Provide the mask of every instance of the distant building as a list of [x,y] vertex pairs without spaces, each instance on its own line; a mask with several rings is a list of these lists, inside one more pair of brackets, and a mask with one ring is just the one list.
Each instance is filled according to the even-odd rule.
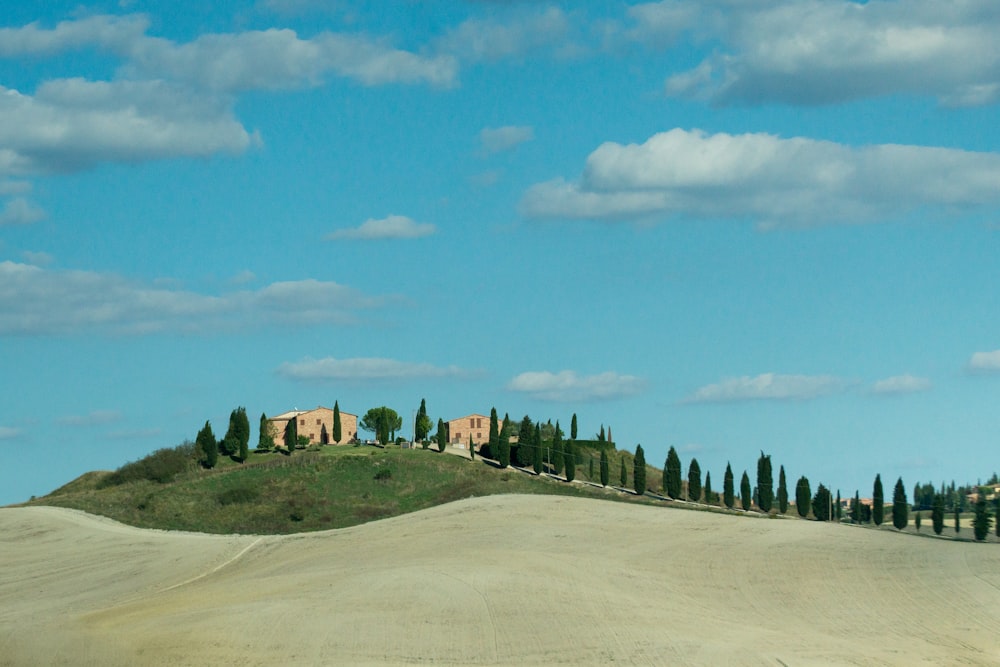
[[341,411],[340,415],[341,427],[341,438],[339,442],[333,442],[333,409],[320,406],[311,410],[295,410],[283,413],[269,419],[271,426],[271,433],[275,443],[279,445],[283,445],[283,438],[288,422],[294,418],[297,422],[297,431],[299,436],[305,436],[309,438],[309,444],[347,444],[357,437],[357,415]]
[[[453,447],[464,449],[468,448],[469,439],[471,434],[473,444],[477,446],[489,443],[490,417],[479,414],[472,414],[467,416],[447,421],[449,441]],[[502,428],[504,419],[500,418],[498,422],[498,429]]]

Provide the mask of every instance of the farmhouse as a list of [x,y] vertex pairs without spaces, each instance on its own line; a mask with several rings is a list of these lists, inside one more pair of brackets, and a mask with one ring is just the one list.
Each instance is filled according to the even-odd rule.
[[334,443],[333,434],[333,409],[320,406],[311,410],[295,410],[283,413],[269,419],[271,426],[271,433],[276,444],[281,444],[284,432],[289,421],[293,419],[297,421],[298,436],[305,436],[309,438],[309,444],[345,444],[355,439],[357,435],[357,415],[341,411],[340,415],[341,427],[341,440]]
[[[449,441],[454,447],[463,449],[468,447],[470,436],[474,445],[481,445],[489,442],[490,417],[480,414],[472,414],[467,416],[447,421]],[[503,427],[503,419],[498,419],[498,429]]]

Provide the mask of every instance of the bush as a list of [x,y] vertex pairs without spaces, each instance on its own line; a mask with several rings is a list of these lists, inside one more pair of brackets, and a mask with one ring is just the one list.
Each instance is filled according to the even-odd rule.
[[97,488],[105,488],[141,480],[153,481],[162,484],[173,481],[176,475],[189,470],[193,468],[196,461],[195,446],[190,441],[172,448],[162,448],[136,461],[127,463],[109,475],[105,477],[97,484]]
[[379,481],[386,481],[392,478],[392,470],[388,468],[381,468],[374,474],[374,480]]
[[253,502],[259,497],[259,490],[249,487],[239,487],[228,489],[222,492],[217,495],[217,501],[221,506]]

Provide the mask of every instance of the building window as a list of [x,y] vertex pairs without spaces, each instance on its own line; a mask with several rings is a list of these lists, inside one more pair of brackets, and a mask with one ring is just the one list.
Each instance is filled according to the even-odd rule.
[[304,419],[300,419],[300,425],[303,426],[305,425],[305,419],[303,418]]
[[481,439],[481,432],[477,432],[476,437],[477,439]]
[[316,421],[316,425],[320,425],[321,423],[321,419],[317,418]]

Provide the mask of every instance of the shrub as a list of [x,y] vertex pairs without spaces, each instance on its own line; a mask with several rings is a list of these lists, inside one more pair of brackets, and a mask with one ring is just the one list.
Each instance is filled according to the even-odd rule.
[[374,480],[382,482],[389,480],[392,476],[392,471],[388,468],[380,468],[375,474],[373,478]]
[[97,484],[97,488],[105,488],[141,480],[148,480],[163,484],[173,481],[176,475],[189,470],[193,468],[196,457],[194,444],[189,441],[175,447],[159,449],[136,461],[127,463],[109,475],[105,477]]
[[259,490],[249,487],[235,487],[237,488],[228,489],[217,494],[216,498],[218,503],[223,506],[237,504],[253,502],[259,497]]

